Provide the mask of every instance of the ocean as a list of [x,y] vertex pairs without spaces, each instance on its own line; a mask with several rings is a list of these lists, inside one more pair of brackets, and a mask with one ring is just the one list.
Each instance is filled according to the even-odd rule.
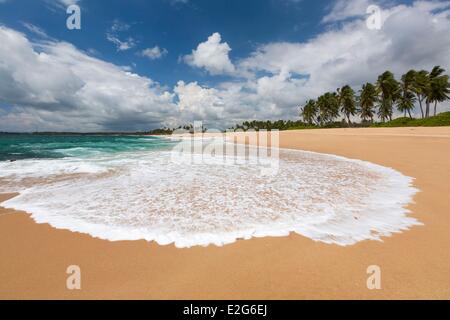
[[96,157],[101,155],[116,154],[127,152],[140,151],[166,147],[170,145],[172,141],[150,136],[128,135],[81,135],[71,134],[65,135],[25,134],[0,134],[0,161],[11,161],[27,159],[58,159],[70,157],[78,157],[83,158]]
[[[0,193],[18,192],[19,196],[4,202],[1,206],[28,212],[36,222],[49,224],[57,228],[72,230],[110,241],[143,239],[164,245],[173,244],[181,248],[194,246],[225,245],[240,239],[273,236],[286,236],[294,232],[317,241],[345,246],[365,240],[377,240],[421,223],[408,215],[409,211],[405,208],[417,191],[412,185],[413,180],[392,169],[359,160],[296,150],[280,150],[276,175],[263,175],[258,165],[253,162],[223,163],[216,155],[202,154],[199,161],[173,161],[185,158],[173,151],[180,141],[160,137],[111,135],[0,135]],[[221,143],[211,139],[207,144]]]

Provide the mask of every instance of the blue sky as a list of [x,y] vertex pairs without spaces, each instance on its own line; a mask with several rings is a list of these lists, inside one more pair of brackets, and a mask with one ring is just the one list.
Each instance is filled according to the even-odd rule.
[[[167,125],[176,125],[196,119],[215,124],[230,124],[250,118],[272,119],[297,117],[299,105],[323,91],[332,90],[347,83],[356,87],[366,81],[374,81],[378,72],[390,68],[399,75],[411,68],[429,68],[438,63],[448,68],[450,44],[448,37],[448,1],[398,1],[338,0],[319,1],[299,0],[109,0],[0,0],[0,23],[7,39],[3,49],[13,48],[12,37],[24,39],[37,59],[29,65],[37,74],[26,79],[27,85],[16,79],[20,67],[11,65],[18,62],[5,58],[0,62],[9,67],[3,76],[14,81],[10,89],[0,89],[0,130],[28,130],[34,128],[61,130],[69,125],[74,130],[132,130]],[[377,31],[365,29],[366,7],[376,3],[382,11],[386,26]],[[67,30],[66,25],[66,6],[74,2],[81,7],[82,30]],[[114,91],[129,85],[130,101],[136,96],[142,97],[132,108],[113,103]],[[63,59],[73,54],[95,59],[84,64]],[[45,66],[50,67],[48,78],[40,82],[35,79]],[[72,74],[65,87],[56,86],[62,73]],[[102,71],[109,91],[95,91],[93,86],[102,83]],[[419,27],[427,38],[421,43],[416,38]],[[35,94],[28,96],[22,92],[47,92],[37,99]],[[130,85],[126,78],[136,74],[136,84]],[[95,70],[99,67],[95,81],[86,69]],[[108,70],[112,66],[124,71],[123,80],[117,70]],[[24,44],[21,49],[25,58],[29,48]],[[214,51],[213,60],[208,57],[208,49]],[[326,77],[324,70],[330,70],[330,75]],[[390,56],[397,51],[401,56]],[[70,48],[61,48],[68,43]],[[48,62],[43,53],[50,57]],[[108,117],[98,116],[107,113]]]
[[[67,41],[86,51],[94,49],[98,57],[119,65],[136,65],[135,70],[162,83],[173,86],[179,80],[200,80],[206,83],[214,83],[215,79],[202,72],[195,70],[179,62],[179,57],[188,53],[213,32],[219,32],[233,48],[230,55],[233,60],[248,56],[260,44],[264,43],[286,41],[305,41],[328,28],[320,21],[334,1],[256,0],[190,0],[185,2],[178,0],[86,0],[79,3],[82,11],[82,31],[68,30],[65,26],[65,21],[68,16],[63,7],[53,4],[58,0],[9,0],[0,9],[0,22],[27,33],[32,37],[36,36],[25,27],[23,23],[30,23],[44,30],[48,35],[57,39]],[[126,30],[118,32],[118,37],[124,40],[131,37],[137,42],[134,48],[122,51],[115,50],[115,45],[107,40],[106,35],[117,21],[130,27]],[[136,55],[137,51],[156,46],[167,49],[168,53],[164,58],[152,61]]]

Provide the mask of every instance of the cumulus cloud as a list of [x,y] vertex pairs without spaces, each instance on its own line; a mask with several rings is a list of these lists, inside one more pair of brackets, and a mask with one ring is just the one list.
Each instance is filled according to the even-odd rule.
[[140,53],[141,56],[149,58],[150,60],[154,60],[159,59],[166,55],[169,52],[164,48],[161,49],[159,46],[155,46],[155,47],[142,50]]
[[232,73],[235,71],[234,66],[230,60],[229,53],[231,50],[230,46],[225,42],[222,43],[221,35],[217,32],[208,37],[207,41],[200,43],[196,49],[192,51],[192,54],[184,56],[184,60],[188,65],[199,68],[203,68],[213,75]]
[[224,104],[218,90],[211,88],[202,87],[196,82],[194,82],[187,84],[182,81],[179,81],[173,91],[177,94],[179,100],[178,105],[179,109],[185,116],[192,120],[197,119],[220,119],[224,117],[222,115]]
[[371,5],[376,4],[376,2],[368,0],[337,0],[333,5],[330,11],[322,20],[324,23],[341,21],[350,18],[360,17],[365,15],[367,8]]
[[0,101],[13,106],[13,110],[0,118],[0,129],[13,131],[30,130],[82,130],[80,131],[142,129],[158,125],[172,116],[175,110],[172,94],[161,89],[158,84],[148,78],[124,71],[121,67],[96,59],[77,49],[73,45],[63,42],[49,42],[33,44],[21,33],[5,27],[0,27],[0,92]]

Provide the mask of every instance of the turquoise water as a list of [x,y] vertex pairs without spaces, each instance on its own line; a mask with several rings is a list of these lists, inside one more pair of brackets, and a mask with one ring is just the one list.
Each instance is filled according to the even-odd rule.
[[146,136],[106,135],[43,135],[21,134],[0,134],[0,161],[11,161],[27,159],[55,159],[71,157],[86,158],[104,154],[150,150],[155,149],[163,149],[171,145],[171,141],[162,138]]

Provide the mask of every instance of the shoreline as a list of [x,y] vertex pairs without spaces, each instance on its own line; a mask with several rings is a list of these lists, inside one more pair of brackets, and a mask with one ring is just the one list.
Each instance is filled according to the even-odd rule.
[[[205,232],[201,237],[207,237],[210,242],[195,243],[198,239],[185,238],[181,235],[161,238],[149,236],[152,233],[135,234],[131,237],[124,234],[126,231],[117,226],[101,225],[87,225],[80,227],[74,216],[66,217],[63,224],[58,220],[52,219],[52,214],[57,216],[58,212],[51,212],[47,215],[47,210],[36,210],[8,203],[14,198],[20,196],[20,193],[4,194],[7,199],[3,199],[0,193],[0,203],[4,209],[28,214],[36,224],[48,224],[55,229],[64,230],[87,235],[95,238],[112,242],[123,241],[138,241],[142,240],[162,246],[172,245],[180,249],[187,249],[198,246],[203,247],[213,246],[222,247],[238,241],[256,238],[273,237],[282,237],[292,234],[296,234],[323,243],[347,246],[366,240],[375,240],[380,241],[384,237],[388,237],[387,233],[401,233],[417,226],[422,226],[421,222],[416,219],[409,217],[410,212],[406,207],[420,190],[412,186],[414,178],[406,176],[392,168],[383,167],[370,162],[357,159],[352,159],[335,155],[297,149],[279,148],[283,155],[280,159],[294,155],[301,157],[306,155],[316,157],[317,162],[336,161],[335,165],[342,163],[355,165],[366,171],[367,174],[376,174],[382,176],[389,176],[389,180],[384,177],[385,186],[373,190],[365,196],[373,196],[371,202],[376,202],[377,206],[367,206],[366,211],[373,212],[380,210],[380,215],[388,219],[390,215],[386,208],[387,206],[397,220],[379,225],[380,218],[370,220],[372,216],[358,209],[358,219],[364,219],[367,223],[371,223],[371,232],[364,233],[364,224],[356,225],[337,219],[352,215],[352,211],[347,211],[345,206],[340,208],[346,215],[336,216],[336,220],[331,226],[344,230],[352,226],[360,232],[356,237],[345,234],[335,233],[331,230],[323,231],[322,228],[329,229],[330,225],[313,224],[311,225],[297,222],[281,229],[274,224],[266,231],[261,230],[262,225],[252,224],[250,228],[225,232],[220,236],[211,232]],[[379,200],[390,194],[395,194],[396,200],[392,201],[387,205]],[[385,185],[395,183],[395,186]],[[357,174],[352,170],[352,175]],[[302,214],[301,209],[298,214]]]
[[[280,147],[330,154],[369,162],[395,169],[404,175],[414,177],[414,186],[422,191],[414,196],[410,216],[418,219],[426,225],[384,238],[382,242],[364,241],[349,247],[323,244],[295,234],[280,238],[255,238],[239,241],[223,247],[177,249],[173,246],[160,246],[140,240],[112,242],[96,239],[86,235],[53,228],[46,224],[36,224],[26,213],[4,214],[15,212],[0,208],[0,241],[2,248],[0,272],[0,298],[100,298],[247,299],[324,299],[399,298],[450,299],[450,241],[447,230],[450,226],[450,206],[446,200],[450,167],[450,127],[433,128],[403,128],[339,129],[284,131],[280,133]],[[80,291],[74,292],[65,289],[65,267],[78,261],[84,271],[83,280],[85,287]],[[370,292],[365,286],[367,265],[379,264],[383,272],[383,290]],[[1,195],[0,201],[5,201],[6,195]]]

